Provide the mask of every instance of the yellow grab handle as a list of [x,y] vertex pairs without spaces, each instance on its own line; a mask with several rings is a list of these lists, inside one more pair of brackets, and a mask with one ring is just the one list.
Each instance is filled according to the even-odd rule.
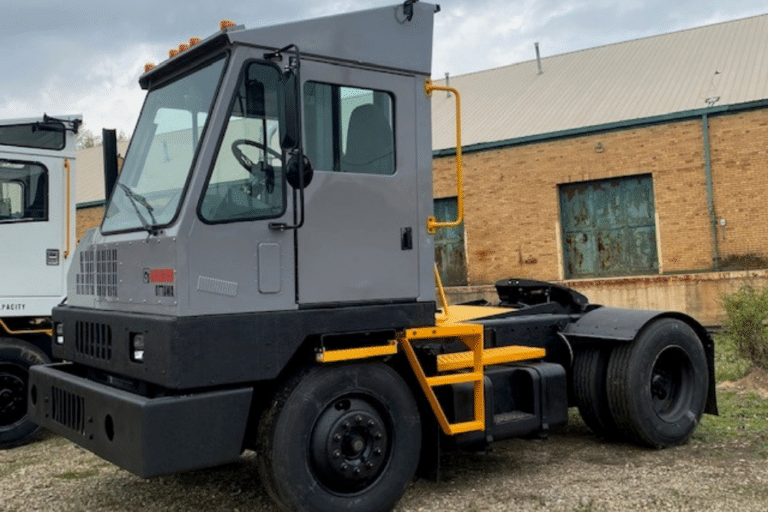
[[450,228],[459,226],[462,223],[464,214],[463,195],[463,174],[462,163],[461,140],[461,115],[460,96],[458,90],[451,87],[435,85],[429,78],[425,82],[425,93],[430,97],[433,91],[447,91],[453,93],[456,100],[456,175],[457,197],[457,219],[453,221],[443,222],[438,222],[434,216],[428,217],[427,224],[427,229],[428,233],[434,234],[437,228]]

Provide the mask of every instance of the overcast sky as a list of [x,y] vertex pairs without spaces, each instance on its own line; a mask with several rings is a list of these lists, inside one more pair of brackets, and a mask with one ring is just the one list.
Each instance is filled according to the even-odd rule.
[[[133,0],[117,2],[106,0],[0,0],[0,119],[81,113],[88,128],[98,135],[105,126],[131,135],[144,97],[137,81],[145,63],[165,60],[168,50],[193,36],[205,38],[217,30],[219,19],[231,19],[248,28],[398,3],[392,0],[169,0]],[[435,17],[433,76],[439,79],[446,72],[456,75],[535,59],[534,42],[539,41],[543,57],[766,13],[768,5],[762,0],[447,0],[440,3],[442,10]]]

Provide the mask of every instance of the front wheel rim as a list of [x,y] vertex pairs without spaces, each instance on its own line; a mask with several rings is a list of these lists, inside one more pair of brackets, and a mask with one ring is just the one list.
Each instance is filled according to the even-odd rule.
[[385,418],[365,397],[345,397],[333,401],[319,415],[312,432],[310,448],[311,465],[317,479],[332,492],[346,494],[358,492],[368,487],[378,479],[387,464],[391,450],[391,438]]

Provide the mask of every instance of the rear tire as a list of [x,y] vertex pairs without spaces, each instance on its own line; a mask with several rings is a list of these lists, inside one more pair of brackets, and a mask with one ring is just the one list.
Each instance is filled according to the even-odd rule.
[[33,344],[13,338],[0,338],[0,449],[16,447],[33,441],[39,433],[40,427],[28,419],[27,410],[29,368],[33,365],[51,363],[49,357],[41,350]]
[[575,353],[572,371],[572,383],[574,395],[579,412],[583,420],[596,436],[609,440],[615,441],[624,438],[615,422],[609,406],[606,382],[609,360],[612,352],[610,348],[588,348]]
[[662,448],[682,444],[690,438],[699,422],[707,402],[709,379],[709,370],[703,345],[691,327],[677,319],[666,318],[655,321],[645,328],[633,343],[616,347],[610,359],[608,370],[608,400],[617,425],[628,438],[639,444],[657,448]]
[[421,450],[421,427],[418,408],[409,388],[399,374],[384,363],[368,363],[314,367],[294,378],[278,391],[271,405],[263,414],[259,426],[257,450],[260,476],[271,497],[287,512],[337,512],[341,510],[390,511],[402,496],[415,474]]

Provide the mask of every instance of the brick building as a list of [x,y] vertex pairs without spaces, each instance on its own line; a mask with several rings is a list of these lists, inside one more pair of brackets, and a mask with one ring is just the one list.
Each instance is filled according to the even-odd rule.
[[[733,268],[765,267],[768,256],[768,88],[768,14],[750,18],[581,51],[450,78],[449,83],[461,93],[465,187],[465,223],[462,241],[454,236],[457,246],[463,246],[466,275],[452,284],[484,285],[511,276],[560,281],[580,289],[612,287],[680,280],[696,281],[695,273]],[[434,185],[437,216],[455,197],[454,175],[455,147],[453,98],[443,94],[433,96]],[[655,305],[654,301],[616,298],[617,305]],[[460,257],[455,249],[447,260],[453,266]],[[689,303],[676,309],[692,310]]]
[[[79,149],[76,154],[76,186],[75,190],[76,200],[76,237],[79,241],[88,230],[98,227],[101,223],[103,216],[105,201],[105,194],[103,164],[103,150],[102,145],[88,148]],[[122,157],[126,152],[129,141],[121,141],[117,143],[118,165],[122,165]]]

